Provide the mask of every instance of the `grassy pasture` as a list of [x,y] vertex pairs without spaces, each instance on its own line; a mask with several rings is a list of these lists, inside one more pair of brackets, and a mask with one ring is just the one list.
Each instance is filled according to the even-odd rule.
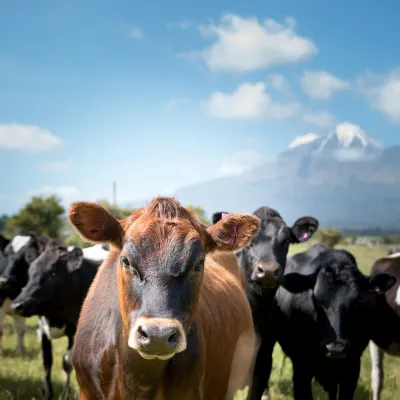
[[[29,400],[41,398],[40,390],[43,374],[42,364],[40,358],[40,346],[36,336],[36,317],[30,318],[27,322],[28,327],[25,341],[29,357],[25,361],[16,354],[16,336],[12,334],[12,320],[7,317],[4,338],[4,355],[0,357],[0,400]],[[292,368],[291,363],[288,359],[282,364],[283,356],[278,344],[274,352],[274,367],[271,379],[271,399],[291,399],[292,384],[291,380]],[[383,400],[391,400],[400,399],[400,359],[385,356],[385,381],[383,395]],[[62,355],[67,346],[67,338],[61,338],[54,341],[53,352],[53,368],[52,377],[56,396],[60,393],[62,385],[62,370],[61,363]],[[345,248],[354,254],[361,270],[367,274],[372,263],[375,259],[385,254],[385,250],[356,246],[348,246]],[[363,355],[361,372],[356,395],[356,400],[362,400],[371,399],[370,386],[370,360],[368,347]],[[328,398],[316,383],[314,389],[315,399],[321,400]],[[291,247],[291,253],[304,250],[307,246],[301,245]],[[72,386],[75,392],[73,398],[77,398],[77,386],[74,373],[72,379]],[[245,392],[238,393],[235,400],[244,400]]]

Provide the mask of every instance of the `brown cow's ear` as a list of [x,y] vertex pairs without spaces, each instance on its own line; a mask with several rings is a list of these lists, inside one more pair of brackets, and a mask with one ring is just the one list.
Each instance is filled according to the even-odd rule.
[[75,202],[70,205],[68,215],[69,220],[84,240],[94,243],[110,243],[120,248],[122,244],[124,232],[120,222],[101,206],[97,204],[89,202]]
[[236,251],[246,246],[256,234],[260,226],[260,220],[256,216],[249,214],[224,214],[223,219],[219,220],[216,224],[208,228],[207,230],[211,237],[211,242],[208,251],[218,250],[231,251]]

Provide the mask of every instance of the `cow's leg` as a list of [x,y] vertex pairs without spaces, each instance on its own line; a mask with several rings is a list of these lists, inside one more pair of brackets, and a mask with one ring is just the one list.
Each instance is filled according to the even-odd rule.
[[313,375],[311,371],[307,367],[309,362],[313,361],[305,359],[298,360],[292,360],[293,368],[293,392],[294,400],[313,400],[312,389],[312,381]]
[[24,344],[24,336],[26,332],[25,318],[17,315],[13,315],[15,331],[17,336],[17,350],[22,357],[27,357],[27,353]]
[[0,307],[0,355],[4,354],[3,353],[3,341],[4,327],[5,311],[5,303],[4,301]]
[[373,395],[373,400],[380,400],[381,396],[381,392],[383,387],[384,374],[383,363],[384,354],[383,350],[376,345],[373,341],[370,341],[369,346],[370,350],[371,362],[371,383]]
[[339,387],[339,395],[338,400],[353,400],[359,377],[360,373],[360,359],[350,365],[346,370],[345,374],[343,374],[344,379],[341,380]]
[[337,385],[335,384],[329,389],[328,394],[328,396],[329,400],[337,400]]
[[275,341],[273,338],[267,337],[263,337],[261,344],[257,352],[256,360],[255,364],[251,383],[248,392],[247,400],[260,400],[265,390],[269,391],[268,390],[268,385],[272,368],[272,358]]
[[73,336],[68,336],[68,347],[67,351],[63,356],[63,361],[62,366],[63,364],[64,378],[64,382],[62,396],[62,400],[67,399],[68,399],[70,391],[70,375],[73,369],[72,358]]
[[51,371],[53,359],[52,352],[52,344],[48,337],[42,332],[41,342],[42,348],[42,356],[43,364],[45,371],[45,376],[43,384],[43,395],[45,400],[49,400],[53,398],[53,389],[51,381]]

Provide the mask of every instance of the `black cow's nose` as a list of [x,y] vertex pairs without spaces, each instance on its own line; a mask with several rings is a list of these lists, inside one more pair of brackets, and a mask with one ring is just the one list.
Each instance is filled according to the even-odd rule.
[[328,351],[327,356],[331,358],[344,358],[346,355],[347,345],[345,342],[341,341],[335,341],[327,344],[326,347],[327,353]]
[[9,279],[4,277],[0,277],[0,288],[6,289],[4,288],[8,287],[9,283]]
[[153,355],[168,355],[174,353],[180,340],[180,332],[177,327],[171,326],[164,327],[155,325],[142,325],[137,328],[138,341],[141,352]]

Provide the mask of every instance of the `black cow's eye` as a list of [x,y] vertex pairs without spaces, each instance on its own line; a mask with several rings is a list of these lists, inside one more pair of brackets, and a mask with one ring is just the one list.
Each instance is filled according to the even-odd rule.
[[194,272],[198,272],[201,271],[201,270],[204,266],[204,259],[197,261],[194,266],[193,269]]
[[52,271],[51,270],[50,275],[52,278],[56,277],[57,273],[56,275],[56,271]]

